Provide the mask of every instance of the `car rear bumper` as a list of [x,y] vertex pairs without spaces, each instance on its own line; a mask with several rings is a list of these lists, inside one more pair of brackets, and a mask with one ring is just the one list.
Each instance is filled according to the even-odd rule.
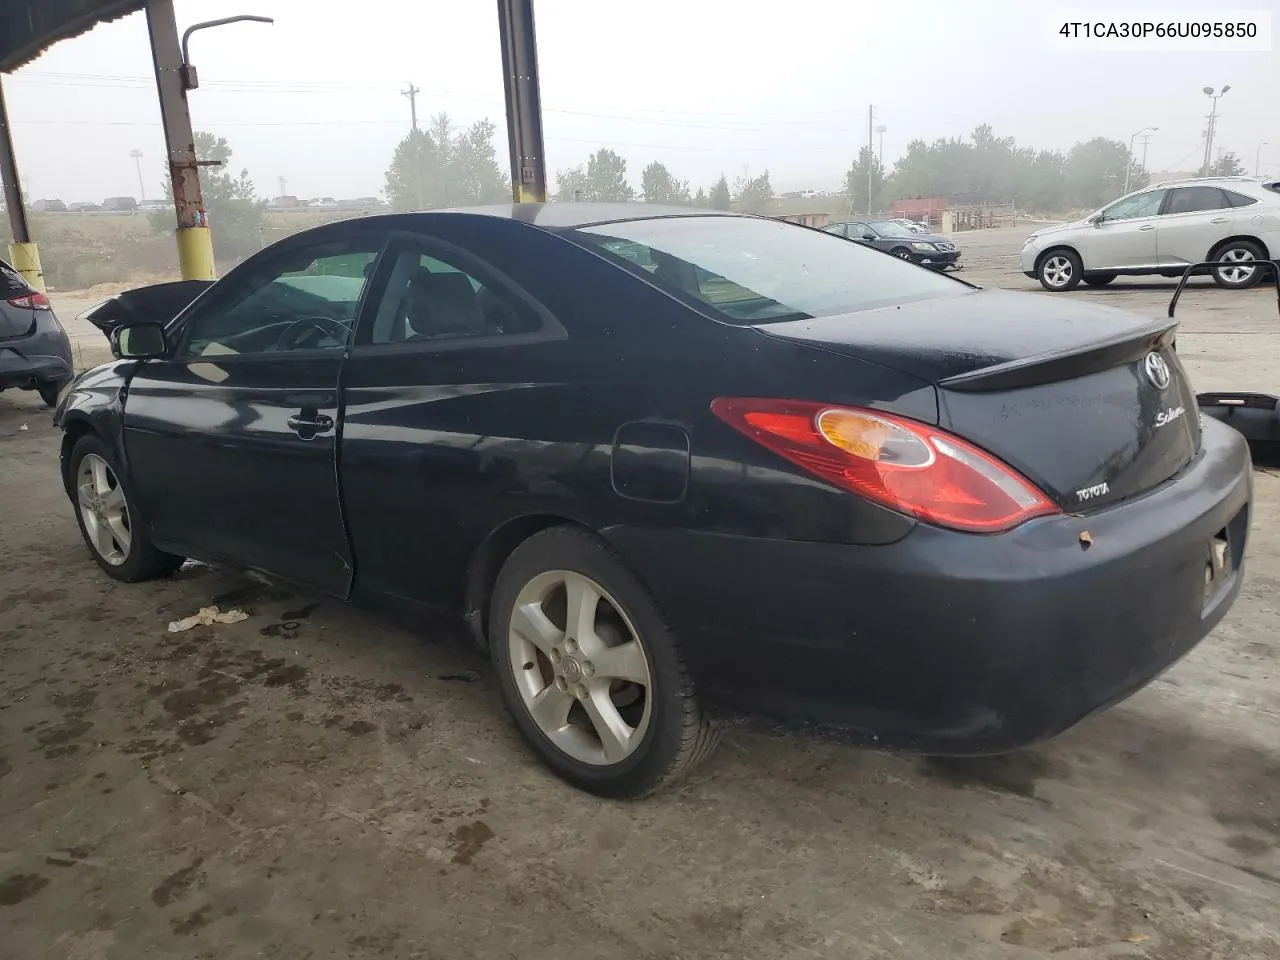
[[[921,524],[899,542],[884,546],[832,545],[675,531],[615,529],[606,534],[648,582],[685,646],[697,682],[711,697],[754,712],[839,725],[882,747],[945,754],[1004,752],[1056,734],[1083,718],[1137,691],[1194,647],[1226,613],[1240,590],[1251,499],[1251,475],[1247,447],[1237,433],[1208,420],[1201,453],[1177,478],[1138,498],[1090,515],[1043,518],[996,537],[965,535]],[[1206,566],[1213,538],[1225,530],[1232,572],[1220,575],[1212,599],[1206,599]]]
[[70,345],[65,334],[50,317],[31,336],[0,342],[0,388],[29,387],[48,382],[58,382],[71,379],[74,374]]

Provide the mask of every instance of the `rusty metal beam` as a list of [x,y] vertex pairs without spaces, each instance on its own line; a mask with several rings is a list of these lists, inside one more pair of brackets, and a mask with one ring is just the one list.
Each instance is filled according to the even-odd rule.
[[194,145],[194,136],[183,79],[183,62],[173,0],[146,0],[146,11],[177,221],[177,238],[183,279],[214,279],[214,268],[211,244],[199,177],[199,164]]
[[12,137],[12,130],[4,97],[2,78],[0,78],[0,178],[3,182],[3,194],[10,223],[13,242],[21,244],[30,242],[30,235]]
[[513,195],[516,202],[546,202],[548,182],[544,146],[535,32],[532,0],[497,0],[501,40]]

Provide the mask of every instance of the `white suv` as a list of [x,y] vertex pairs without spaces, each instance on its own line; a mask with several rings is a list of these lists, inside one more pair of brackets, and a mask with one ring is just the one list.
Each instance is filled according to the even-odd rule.
[[1240,264],[1213,270],[1213,278],[1220,286],[1237,289],[1251,286],[1271,271],[1248,265],[1251,261],[1280,259],[1280,182],[1241,177],[1224,177],[1166,182],[1127,195],[1085,219],[1040,230],[1028,237],[1021,254],[1021,270],[1051,292],[1071,290],[1081,282],[1103,287],[1120,275],[1147,275],[1180,276],[1190,263],[1227,260]]

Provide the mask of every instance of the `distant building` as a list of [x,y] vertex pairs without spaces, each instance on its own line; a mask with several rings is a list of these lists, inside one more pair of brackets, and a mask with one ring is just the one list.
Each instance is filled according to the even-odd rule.
[[840,210],[843,197],[783,197],[770,200],[759,214],[772,218],[817,228],[825,227]]

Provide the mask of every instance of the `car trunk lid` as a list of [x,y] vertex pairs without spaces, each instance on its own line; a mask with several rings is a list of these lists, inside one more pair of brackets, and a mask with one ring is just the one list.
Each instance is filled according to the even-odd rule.
[[758,325],[759,332],[895,368],[936,385],[942,426],[998,456],[1039,486],[1066,511],[1083,512],[1141,494],[1176,475],[1199,449],[1200,431],[1196,399],[1173,349],[1173,321],[1146,321],[1124,312],[1061,298],[993,291],[973,291],[956,296],[839,316]]

